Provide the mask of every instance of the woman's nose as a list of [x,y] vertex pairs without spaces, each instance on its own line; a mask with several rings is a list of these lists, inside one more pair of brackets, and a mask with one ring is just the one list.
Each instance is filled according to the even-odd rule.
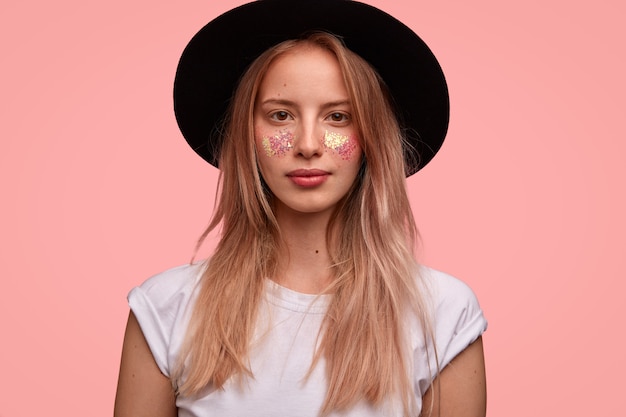
[[294,139],[293,149],[295,154],[303,157],[307,159],[317,156],[320,156],[323,152],[323,130],[315,123],[305,123],[300,125]]

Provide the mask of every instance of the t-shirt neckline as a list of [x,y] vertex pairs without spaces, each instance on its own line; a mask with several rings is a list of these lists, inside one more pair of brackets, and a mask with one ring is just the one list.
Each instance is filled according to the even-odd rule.
[[318,314],[324,314],[331,300],[332,295],[326,294],[308,294],[295,291],[281,285],[270,279],[266,279],[265,288],[266,297],[269,302],[276,306],[296,312]]

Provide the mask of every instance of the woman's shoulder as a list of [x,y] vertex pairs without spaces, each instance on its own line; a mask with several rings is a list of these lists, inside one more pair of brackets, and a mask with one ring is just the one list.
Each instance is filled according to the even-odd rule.
[[428,294],[431,298],[435,308],[440,309],[444,307],[458,306],[460,308],[467,307],[480,308],[476,294],[468,284],[462,280],[445,272],[424,266],[420,267],[420,276]]
[[194,286],[199,280],[206,267],[205,262],[180,265],[156,274],[150,277],[137,287],[146,293],[161,294],[165,295],[183,291]]
[[163,271],[148,278],[141,284],[130,291],[128,297],[131,308],[139,304],[149,305],[150,309],[157,310],[179,308],[188,304],[195,292],[195,290],[206,267],[204,262],[182,265]]

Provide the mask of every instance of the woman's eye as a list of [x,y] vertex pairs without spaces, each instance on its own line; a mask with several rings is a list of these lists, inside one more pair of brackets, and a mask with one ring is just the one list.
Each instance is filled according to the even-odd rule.
[[338,113],[333,113],[328,116],[329,119],[333,122],[344,122],[348,120],[349,120],[349,116],[343,113],[340,113],[336,112]]
[[275,112],[270,115],[271,119],[278,121],[284,121],[289,119],[290,117],[289,113],[285,111],[279,111]]

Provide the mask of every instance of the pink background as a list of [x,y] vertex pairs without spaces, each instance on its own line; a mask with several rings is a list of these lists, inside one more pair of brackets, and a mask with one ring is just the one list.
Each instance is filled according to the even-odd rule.
[[[624,190],[626,63],[624,51],[624,7],[620,1],[531,0],[518,3],[495,0],[422,2],[369,0],[416,29],[437,55],[448,77],[453,114],[448,139],[436,160],[408,182],[423,240],[422,259],[428,264],[459,276],[474,288],[491,324],[485,336],[490,416],[619,415],[623,399],[625,361],[623,337],[626,213]],[[172,110],[172,80],[179,55],[189,38],[207,21],[241,1],[44,1],[4,2],[0,14],[1,88],[0,132],[3,148],[0,157],[2,212],[0,219],[0,417],[50,415],[111,416],[127,307],[126,292],[152,274],[187,261],[211,212],[217,173],[187,147],[177,129]]]

